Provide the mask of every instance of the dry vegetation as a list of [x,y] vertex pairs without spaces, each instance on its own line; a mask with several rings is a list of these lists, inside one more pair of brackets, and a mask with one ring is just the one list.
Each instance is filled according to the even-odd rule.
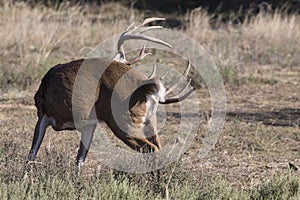
[[[229,23],[225,24],[217,23],[213,29],[210,25],[211,17],[203,10],[197,9],[182,17],[186,24],[185,28],[180,31],[190,36],[202,44],[216,62],[224,79],[227,95],[227,118],[224,130],[215,149],[204,159],[196,161],[192,159],[195,150],[201,142],[201,134],[195,138],[195,142],[181,160],[173,175],[168,194],[174,199],[270,199],[300,199],[300,179],[299,170],[295,170],[293,166],[300,167],[300,41],[300,16],[287,14],[283,12],[263,13],[237,24]],[[128,199],[165,198],[164,186],[172,169],[166,168],[160,182],[153,184],[149,177],[146,182],[140,175],[117,175],[111,170],[104,167],[97,171],[97,167],[89,158],[83,177],[77,177],[73,168],[75,154],[79,139],[76,133],[64,132],[58,134],[49,129],[37,158],[42,164],[36,164],[34,176],[29,179],[23,179],[23,165],[30,147],[36,118],[36,112],[33,101],[33,95],[43,74],[53,65],[84,57],[95,46],[113,34],[119,33],[133,21],[141,21],[144,17],[143,13],[123,7],[118,4],[107,4],[97,8],[62,5],[58,11],[42,7],[30,8],[22,3],[12,6],[5,4],[0,9],[0,55],[1,59],[0,68],[0,195],[1,199],[28,198],[98,198],[109,199],[124,198]],[[199,103],[203,113],[210,113],[210,99],[204,86],[197,91],[202,95]]]

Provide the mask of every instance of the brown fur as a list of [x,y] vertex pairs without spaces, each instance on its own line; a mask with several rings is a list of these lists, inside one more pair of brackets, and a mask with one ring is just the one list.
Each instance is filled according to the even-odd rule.
[[[145,75],[126,64],[114,61],[103,59],[83,59],[63,64],[59,64],[50,69],[44,77],[40,86],[35,96],[35,102],[38,112],[39,119],[44,115],[56,119],[56,125],[51,125],[55,130],[76,129],[75,127],[62,128],[63,124],[69,122],[73,123],[75,117],[81,120],[87,120],[91,118],[90,114],[93,107],[96,109],[97,119],[106,122],[115,135],[132,148],[136,150],[143,151],[147,149],[152,151],[156,151],[160,149],[160,142],[156,132],[153,131],[151,138],[146,138],[140,125],[143,121],[142,118],[146,116],[146,95],[154,93],[160,88],[156,80],[138,89],[132,95],[132,88],[137,88],[148,79]],[[113,90],[121,102],[130,99],[129,108],[125,112],[129,113],[131,119],[128,123],[128,132],[123,130],[116,124],[116,120],[112,114],[111,107],[111,99]],[[72,102],[77,104],[76,108],[72,107]],[[156,131],[156,126],[152,130]]]

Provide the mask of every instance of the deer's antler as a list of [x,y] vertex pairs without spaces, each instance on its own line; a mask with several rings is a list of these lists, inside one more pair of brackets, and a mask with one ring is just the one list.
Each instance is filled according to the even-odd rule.
[[146,27],[144,26],[148,24],[151,22],[165,20],[165,18],[161,18],[151,17],[153,18],[149,18],[145,19],[143,23],[137,26],[134,26],[134,23],[133,23],[127,27],[125,31],[120,35],[118,42],[118,47],[117,45],[118,52],[116,56],[115,55],[114,60],[124,63],[128,64],[132,64],[137,62],[141,60],[152,53],[145,53],[145,43],[143,46],[138,56],[131,61],[127,61],[125,57],[125,53],[123,45],[126,40],[135,39],[139,39],[148,41],[156,43],[172,48],[172,46],[168,43],[164,41],[157,38],[156,38],[142,34],[143,33],[152,30],[160,29],[164,27],[160,26],[152,26]]
[[[172,98],[166,99],[162,103],[161,101],[158,103],[163,104],[169,104],[178,102],[182,101],[188,97],[195,89],[193,86],[189,91],[185,92],[190,86],[191,80],[190,78],[188,82],[185,86],[179,93],[178,95],[179,97]],[[185,70],[182,76],[171,86],[167,89],[165,95],[167,95],[173,91],[174,89],[178,88],[184,79],[186,79],[187,76],[189,72],[191,66],[189,61],[187,67]]]

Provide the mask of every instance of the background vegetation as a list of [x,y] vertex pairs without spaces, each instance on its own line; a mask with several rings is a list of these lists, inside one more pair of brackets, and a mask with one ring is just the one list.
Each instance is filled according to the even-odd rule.
[[[74,5],[57,1],[40,1],[36,6],[34,0],[26,3],[22,1],[0,1],[0,40],[0,95],[0,199],[147,199],[300,199],[300,177],[298,169],[300,165],[300,90],[300,64],[300,18],[297,13],[272,6],[255,14],[242,11],[244,20],[239,20],[239,12],[232,14],[226,10],[222,15],[217,16],[211,12],[211,4],[208,10],[200,7],[184,5],[186,9],[179,15],[153,8],[144,1],[138,1],[135,6],[127,6],[128,2],[113,2],[99,1],[99,5],[79,3]],[[113,34],[119,33],[133,21],[140,22],[147,16],[167,16],[168,20],[166,25],[192,37],[206,49],[217,64],[224,80],[228,97],[226,125],[216,147],[207,157],[196,161],[192,159],[200,145],[205,131],[200,130],[191,148],[186,152],[178,163],[170,165],[162,171],[160,181],[149,174],[129,174],[117,172],[95,162],[93,155],[89,155],[86,165],[81,176],[77,176],[74,163],[78,141],[78,135],[67,131],[56,133],[49,128],[46,135],[32,173],[24,178],[24,166],[30,146],[36,119],[36,111],[34,106],[33,97],[41,78],[51,66],[86,56],[92,48]],[[210,110],[210,97],[203,83],[197,91],[200,97],[198,102],[203,116],[204,124],[208,123]],[[172,66],[182,71],[184,67],[179,61],[166,58]],[[172,134],[172,124],[164,133],[163,139]]]

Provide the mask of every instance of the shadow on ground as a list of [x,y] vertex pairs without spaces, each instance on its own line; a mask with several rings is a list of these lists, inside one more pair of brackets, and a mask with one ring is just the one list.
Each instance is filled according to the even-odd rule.
[[261,122],[266,125],[279,126],[288,126],[299,127],[300,125],[300,109],[290,108],[284,108],[279,110],[273,111],[252,112],[227,112],[227,120],[233,120],[238,118],[239,119],[249,122]]
[[[281,126],[300,127],[300,109],[290,108],[283,108],[283,109],[272,111],[266,111],[262,110],[261,112],[250,112],[228,111],[226,114],[226,120],[229,121],[241,120],[249,123],[254,122],[261,122],[262,124],[276,126]],[[174,119],[180,119],[181,115],[179,112],[168,112],[168,116]],[[212,111],[205,111],[200,115],[203,116],[210,117],[210,112]],[[191,119],[195,114],[191,113],[190,114]]]

